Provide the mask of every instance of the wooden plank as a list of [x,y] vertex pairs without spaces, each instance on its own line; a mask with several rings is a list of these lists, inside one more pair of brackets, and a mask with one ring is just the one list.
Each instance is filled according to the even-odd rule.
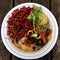
[[1,24],[3,19],[7,12],[11,9],[12,5],[11,0],[7,1],[9,0],[2,1],[4,0],[1,0],[0,3],[0,26]]
[[15,57],[17,56],[12,55],[12,60],[24,60],[20,58]]
[[[11,1],[12,0],[0,0],[0,27],[1,25],[1,24],[3,20],[3,19],[6,14],[11,8],[11,4],[12,6]],[[10,54],[6,49],[2,42],[2,41],[0,36],[0,60],[10,60]]]
[[48,53],[48,54],[41,58],[35,60],[51,60],[51,55],[50,57],[51,53]]
[[[43,5],[49,9],[49,0],[30,0],[33,2],[35,2]],[[37,59],[35,60],[51,60],[51,52],[49,53],[45,56],[43,58]],[[15,5],[17,5],[24,2],[29,2],[31,1],[29,0],[15,0]],[[12,60],[19,60],[21,59],[14,57],[16,56],[12,56]]]
[[49,8],[49,0],[32,0],[32,2],[38,3],[45,6],[45,7]]
[[31,2],[31,0],[15,0],[15,5],[19,5],[18,4],[27,2]]
[[1,40],[0,41],[0,60],[8,60],[9,59],[10,60],[10,54],[7,50],[3,44]]
[[[51,5],[51,10],[55,16],[57,20],[57,21],[60,28],[60,19],[59,21],[60,17],[60,0],[55,1],[57,0],[52,0]],[[59,27],[59,31],[60,33],[60,29]]]
[[[50,1],[48,0],[32,0],[32,2],[38,3],[48,8],[49,10],[50,8]],[[52,59],[51,52],[48,53],[48,54],[43,57],[39,59],[36,60],[51,60]]]
[[[22,3],[29,2],[32,0],[15,0],[14,2],[14,6]],[[24,59],[20,59],[18,58],[13,55],[12,56],[12,60],[22,60]]]
[[59,33],[58,40],[53,50],[53,54],[52,52],[53,56],[53,60],[60,60],[60,0],[55,1],[57,0],[51,0],[51,9],[57,20],[59,28]]
[[53,55],[52,56],[53,58],[51,59],[56,60],[60,60],[60,37],[59,37],[57,42],[54,48],[52,53]]

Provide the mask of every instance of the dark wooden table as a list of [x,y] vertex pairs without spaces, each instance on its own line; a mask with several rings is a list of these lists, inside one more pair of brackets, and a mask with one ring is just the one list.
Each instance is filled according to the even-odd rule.
[[[57,20],[59,28],[59,35],[60,35],[60,0],[0,0],[0,27],[4,17],[9,10],[15,6],[22,3],[29,2],[33,2],[41,4],[48,8],[50,11],[51,9],[51,11],[55,16]],[[60,36],[59,37],[58,35],[58,40],[55,46],[54,47],[48,54],[41,58],[35,60],[60,60]],[[24,59],[20,59],[16,57],[10,53],[8,51],[5,47],[2,42],[1,37],[0,38],[0,60],[22,60]]]

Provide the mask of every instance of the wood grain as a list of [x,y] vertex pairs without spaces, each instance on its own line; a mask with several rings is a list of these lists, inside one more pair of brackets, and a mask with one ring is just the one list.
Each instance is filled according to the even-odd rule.
[[[19,4],[27,2],[31,2],[31,0],[15,0],[14,2],[14,6],[18,5]],[[12,60],[24,60],[22,59],[18,58],[13,55],[12,56]]]
[[2,22],[4,17],[6,14],[11,8],[12,7],[12,3],[11,2],[13,1],[9,0],[0,0],[0,26]]
[[[60,35],[60,0],[0,0],[0,26],[2,22],[4,17],[9,10],[16,5],[26,2],[33,2],[38,3],[45,6],[46,7],[52,11],[52,12],[55,16],[57,20],[59,28],[59,35]],[[38,59],[34,59],[37,60],[60,60],[60,36],[59,37],[58,35],[58,40],[55,46],[52,51],[43,57]],[[15,56],[10,54],[4,46],[2,42],[1,37],[0,38],[0,60],[22,60],[24,59],[20,59],[16,57]]]
[[[31,2],[33,2],[41,4],[48,8],[49,8],[49,0],[31,0]],[[51,60],[51,52],[49,53],[45,56],[43,58],[37,59],[35,60]],[[30,0],[15,0],[15,5],[17,5],[24,2],[30,2]],[[14,56],[12,56],[12,60],[19,60],[19,58],[17,58]]]
[[12,55],[12,60],[24,60],[20,58],[15,57],[17,56]]
[[[32,0],[32,2],[38,3],[48,8],[49,10],[50,8],[50,1],[48,0]],[[51,52],[48,53],[48,54],[43,57],[39,59],[36,60],[51,60],[52,59]]]
[[31,0],[15,0],[15,5],[16,5],[27,2],[31,2]]
[[51,0],[51,10],[55,16],[58,23],[59,31],[58,41],[57,42],[53,50],[53,54],[52,52],[53,56],[53,60],[60,60],[60,0]]
[[32,0],[32,2],[38,3],[48,8],[49,9],[50,8],[49,5],[49,0]]
[[[12,6],[11,1],[12,0],[0,0],[0,26],[2,22],[4,17],[9,10],[11,9],[11,4]],[[10,60],[10,54],[6,49],[3,44],[2,41],[1,36],[0,38],[0,60]]]
[[0,60],[8,60],[9,59],[10,60],[10,54],[7,50],[3,44],[1,40],[0,41]]

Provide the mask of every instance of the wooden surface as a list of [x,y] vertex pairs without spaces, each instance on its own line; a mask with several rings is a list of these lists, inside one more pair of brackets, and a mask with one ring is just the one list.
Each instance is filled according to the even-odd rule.
[[[43,5],[49,9],[51,12],[52,10],[52,12],[55,16],[57,20],[59,28],[59,35],[60,35],[60,0],[0,0],[0,27],[4,17],[9,10],[13,7],[19,4],[26,2],[35,2]],[[48,54],[41,58],[35,60],[60,60],[60,36],[59,37],[58,35],[58,40],[55,46],[54,47]],[[5,47],[2,42],[1,37],[0,38],[0,60],[22,60],[24,59],[20,59],[16,57],[10,53],[8,51]]]

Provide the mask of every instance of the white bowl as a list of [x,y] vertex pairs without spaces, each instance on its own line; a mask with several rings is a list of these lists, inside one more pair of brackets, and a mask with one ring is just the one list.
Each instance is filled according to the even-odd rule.
[[[51,51],[51,50],[54,46],[57,40],[58,34],[58,26],[55,18],[53,14],[45,7],[39,4],[35,3],[23,3],[21,4],[16,6],[9,11],[6,15],[2,23],[1,32],[1,34],[2,40],[4,44],[8,51],[12,53],[14,55],[20,58],[27,59],[35,59],[40,58],[47,54],[47,53]],[[39,50],[35,52],[25,52],[19,49],[13,45],[10,39],[8,39],[7,32],[7,21],[9,17],[10,17],[12,12],[16,9],[19,9],[23,6],[31,6],[34,5],[41,6],[43,11],[44,11],[47,16],[49,19],[50,24],[52,28],[52,37],[50,41],[44,46]]]

